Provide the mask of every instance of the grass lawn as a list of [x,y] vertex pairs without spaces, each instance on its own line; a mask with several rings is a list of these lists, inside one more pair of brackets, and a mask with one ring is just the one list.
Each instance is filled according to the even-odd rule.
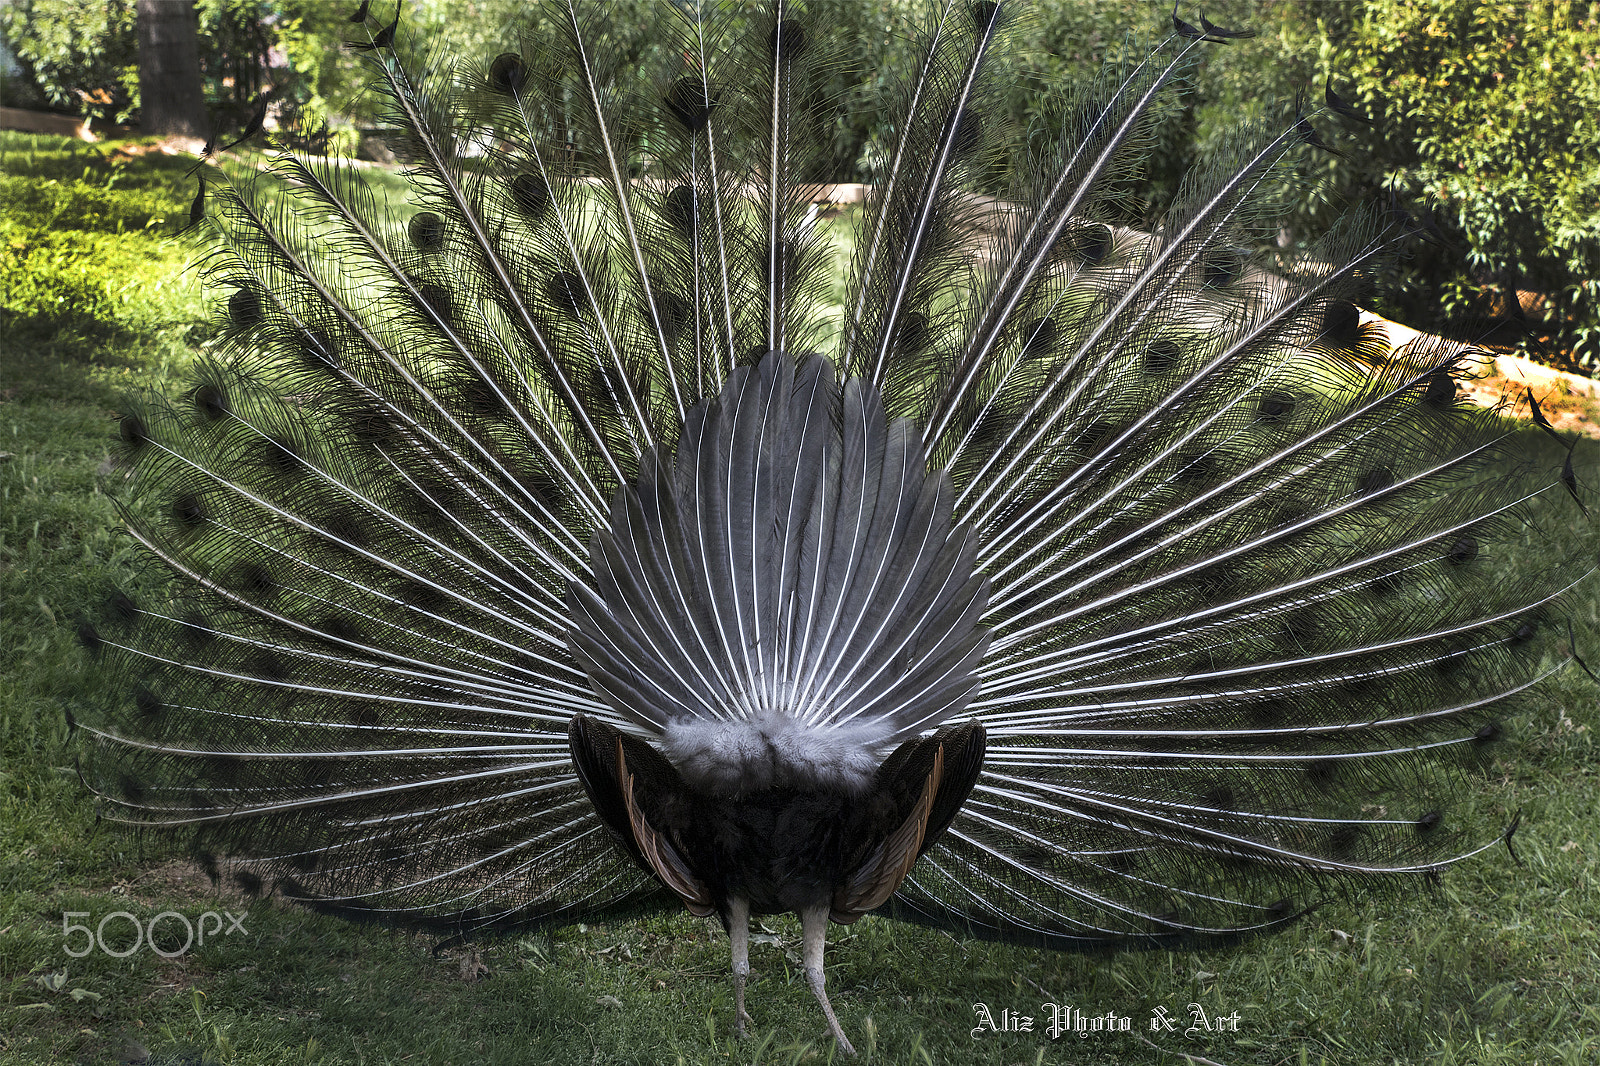
[[[798,923],[774,920],[752,947],[754,1040],[736,1041],[726,939],[718,927],[683,914],[450,945],[430,935],[327,918],[300,907],[223,892],[158,838],[136,839],[97,822],[92,800],[77,780],[65,713],[85,661],[74,640],[75,620],[140,575],[141,560],[119,531],[108,452],[120,399],[131,389],[181,390],[186,367],[212,336],[210,297],[184,268],[192,252],[166,238],[188,215],[187,161],[150,153],[128,158],[66,140],[0,133],[0,591],[0,1063],[775,1063],[828,1061],[835,1053],[800,971]],[[1594,683],[1570,668],[1545,687],[1537,709],[1520,720],[1482,786],[1523,814],[1515,861],[1499,847],[1450,872],[1432,895],[1330,903],[1278,936],[1210,951],[1067,955],[978,943],[868,917],[830,941],[829,992],[864,1062],[905,1063],[1464,1063],[1569,1064],[1600,1062],[1600,723]],[[1049,1036],[1047,1003],[1131,1018],[1131,1032]],[[64,924],[100,925],[112,946],[132,943],[127,913],[145,923],[165,911],[157,940],[117,958],[64,933]],[[1572,606],[1577,648],[1600,666],[1600,584],[1592,580]],[[1033,1016],[1033,1030],[971,1034],[983,1003],[997,1025],[1018,1014]],[[1593,533],[1570,506],[1544,532],[1557,543]],[[1592,497],[1600,467],[1591,441],[1577,455]],[[207,940],[182,951],[184,919],[207,931]],[[245,913],[237,929],[205,916]],[[1158,1010],[1176,1025],[1152,1032]],[[1190,1027],[1202,1009],[1212,1030]],[[1530,432],[1529,451],[1548,446]]]

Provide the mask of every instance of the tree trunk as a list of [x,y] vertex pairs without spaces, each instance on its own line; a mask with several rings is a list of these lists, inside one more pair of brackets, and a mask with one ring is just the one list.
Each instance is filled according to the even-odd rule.
[[192,0],[137,0],[138,76],[141,97],[140,128],[145,135],[206,137],[208,133],[197,47],[197,18]]

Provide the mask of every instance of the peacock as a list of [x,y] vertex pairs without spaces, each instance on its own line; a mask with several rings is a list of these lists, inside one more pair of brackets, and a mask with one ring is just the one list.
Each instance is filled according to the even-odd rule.
[[823,985],[826,928],[870,914],[1046,948],[1190,944],[1280,929],[1333,893],[1370,884],[1418,884],[1497,841],[1458,813],[1472,773],[1541,679],[1566,664],[1544,647],[1588,561],[1539,561],[1529,509],[1577,490],[1574,474],[1508,459],[1504,423],[1458,396],[1465,346],[1419,340],[1393,356],[1356,308],[1419,226],[1399,207],[1354,210],[1303,254],[1275,246],[1284,193],[1350,107],[1338,95],[1242,125],[1189,174],[1153,228],[1128,225],[1128,197],[1158,144],[1154,131],[1204,54],[1250,32],[1182,19],[1120,49],[1075,93],[1045,89],[1026,127],[994,105],[1027,12],[1008,0],[935,2],[885,104],[891,129],[864,202],[834,222],[825,148],[847,108],[821,5],[681,2],[658,9],[661,63],[622,80],[599,7],[557,3],[542,34],[476,63],[425,52],[402,12],[357,10],[351,25],[407,167],[409,199],[387,203],[355,164],[276,146],[264,171],[208,156],[193,209],[220,315],[219,339],[180,398],[130,398],[117,430],[126,528],[167,583],[114,601],[79,632],[109,695],[76,713],[82,774],[110,820],[172,833],[244,885],[353,915],[475,931],[685,907],[726,929],[741,1034],[752,917],[798,914],[805,976],[841,1050],[851,1050]]

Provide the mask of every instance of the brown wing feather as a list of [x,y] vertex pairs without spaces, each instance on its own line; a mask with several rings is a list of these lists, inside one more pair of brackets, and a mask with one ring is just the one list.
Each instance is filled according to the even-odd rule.
[[933,763],[917,802],[908,816],[872,853],[870,858],[835,892],[830,918],[837,924],[850,924],[863,914],[885,903],[904,879],[919,856],[923,839],[937,794],[944,777],[944,745],[940,744],[934,754]]
[[708,916],[716,911],[706,886],[693,874],[671,843],[649,824],[634,798],[634,776],[627,764],[620,736],[615,744],[618,775],[634,841],[651,870],[675,893],[682,899],[690,912],[698,916]]

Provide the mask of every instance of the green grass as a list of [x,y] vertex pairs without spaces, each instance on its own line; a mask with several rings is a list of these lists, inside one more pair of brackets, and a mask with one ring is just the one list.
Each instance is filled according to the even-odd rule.
[[[777,1063],[827,1061],[834,1053],[799,971],[796,923],[780,921],[752,948],[754,1040],[734,1040],[725,937],[705,922],[680,915],[450,945],[417,933],[335,920],[300,908],[223,894],[158,839],[135,839],[96,822],[92,800],[76,780],[64,711],[84,664],[73,638],[75,618],[101,603],[110,588],[140,582],[139,560],[117,528],[109,450],[119,398],[132,388],[182,389],[184,368],[211,337],[206,294],[184,268],[192,252],[165,237],[188,216],[184,161],[150,155],[119,166],[75,142],[0,133],[0,254],[3,258],[0,510],[0,1064],[120,1062],[135,1045],[162,1063]],[[1280,935],[1225,949],[1082,957],[983,944],[870,918],[834,933],[828,975],[834,1000],[866,1063],[1183,1063],[1185,1053],[1219,1063],[1589,1063],[1600,1057],[1600,769],[1594,685],[1572,669],[1557,678],[1484,784],[1524,814],[1516,864],[1499,848],[1451,872],[1431,897],[1331,903]],[[62,913],[86,911],[92,924],[123,910],[146,920],[169,909],[196,921],[207,911],[247,912],[246,930],[165,959],[143,945],[125,958],[69,955]],[[1039,1005],[1048,1001],[1131,1018],[1132,1033],[1049,1039]],[[1034,1031],[971,1036],[975,1002],[1036,1016]],[[1593,586],[1575,606],[1579,648],[1600,661],[1600,605]],[[1237,1032],[1186,1033],[1190,1003],[1240,1019]],[[1584,522],[1569,507],[1547,536],[1578,538]],[[1173,1032],[1148,1030],[1154,1007],[1183,1020]],[[160,946],[175,953],[181,924],[167,918]],[[128,925],[113,918],[105,933],[115,947]]]

